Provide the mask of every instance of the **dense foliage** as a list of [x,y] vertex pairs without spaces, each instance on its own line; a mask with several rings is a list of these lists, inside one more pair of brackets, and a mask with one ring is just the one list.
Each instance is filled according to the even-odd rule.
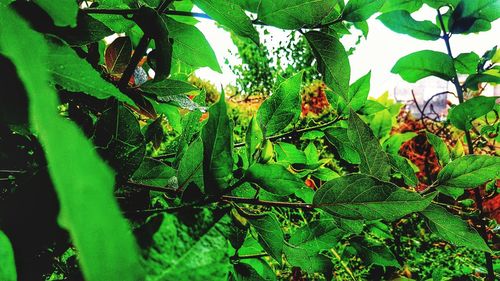
[[[450,36],[487,31],[500,15],[500,2],[496,0],[283,0],[33,0],[0,0],[0,57],[2,90],[0,105],[0,280],[381,280],[459,280],[496,279],[500,274],[498,245],[499,109],[496,98],[483,96],[484,88],[500,81],[500,54],[495,47],[481,56],[472,52],[453,56]],[[368,36],[367,19],[376,14],[385,27],[421,40],[441,40],[446,53],[424,49],[399,59],[391,71],[411,83],[431,75],[453,83],[456,90],[435,95],[456,95],[460,103],[451,106],[446,120],[432,114],[432,98],[421,107],[418,119],[386,95],[369,100],[371,73],[368,65],[364,76],[352,82],[349,53],[338,39],[356,29]],[[244,61],[235,71],[240,74],[239,87],[220,91],[192,74],[203,66],[221,72],[216,56],[202,33],[195,26],[197,17],[210,18],[231,32]],[[292,32],[287,56],[291,66],[282,69],[261,45],[256,25],[271,26]],[[426,5],[436,9],[437,18],[418,21],[411,14]],[[191,13],[194,4],[205,13]],[[246,99],[233,99],[243,92]]]

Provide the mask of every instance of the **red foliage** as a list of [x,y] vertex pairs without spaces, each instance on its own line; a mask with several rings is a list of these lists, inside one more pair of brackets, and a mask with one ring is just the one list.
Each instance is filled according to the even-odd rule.
[[319,115],[325,112],[325,110],[329,107],[329,103],[326,96],[325,92],[326,86],[324,82],[316,81],[312,83],[307,87],[305,87],[302,93],[302,114],[301,112],[302,118],[306,116],[310,113],[315,115]]

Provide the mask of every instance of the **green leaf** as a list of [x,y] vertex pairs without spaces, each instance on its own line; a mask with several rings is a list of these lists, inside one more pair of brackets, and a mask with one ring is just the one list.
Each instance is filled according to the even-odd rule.
[[244,37],[251,39],[254,43],[259,44],[259,36],[252,23],[249,17],[248,17],[240,6],[230,1],[222,0],[193,0],[193,3],[215,20],[222,25],[223,25],[230,29],[238,35]]
[[400,149],[402,144],[407,141],[417,136],[417,133],[413,132],[407,132],[403,133],[399,133],[391,135],[383,144],[384,148],[386,152],[392,155],[398,155]]
[[322,75],[325,82],[332,90],[336,94],[340,95],[344,100],[348,100],[350,73],[350,66],[348,56],[343,46],[337,38],[328,34],[316,31],[311,31],[304,34],[307,40],[317,61],[318,70]]
[[409,186],[415,187],[418,183],[418,179],[415,174],[415,172],[411,166],[408,162],[409,160],[401,156],[397,155],[388,155],[391,165],[395,170],[401,174],[405,183]]
[[396,122],[396,118],[386,109],[384,109],[374,114],[370,123],[370,127],[374,134],[377,139],[381,139],[389,135],[391,131],[392,127]]
[[399,74],[405,81],[412,83],[429,76],[435,76],[444,80],[451,81],[454,76],[455,72],[453,61],[449,56],[443,53],[429,50],[423,50],[408,55],[398,60],[392,69],[391,72],[395,74]]
[[249,223],[253,226],[257,233],[258,237],[258,242],[268,254],[281,264],[282,262],[282,257],[284,242],[284,235],[282,231],[281,227],[277,219],[273,214],[269,213],[260,217],[248,219]]
[[135,104],[130,98],[119,91],[116,87],[105,80],[99,74],[88,62],[81,58],[68,46],[62,43],[51,40],[49,43],[49,59],[46,68],[53,78],[56,83],[65,89],[71,92],[83,92],[94,97],[101,99],[105,99],[110,97],[114,97],[121,101],[125,102],[131,105]]
[[346,5],[342,13],[342,18],[347,21],[354,22],[364,21],[380,10],[380,9],[384,4],[385,0],[350,0]]
[[407,11],[411,13],[416,11],[420,9],[423,5],[423,1],[421,0],[386,0],[385,3],[380,10],[381,13],[385,13],[397,10],[402,10]]
[[[96,19],[91,16],[84,13],[79,13],[77,17],[77,24],[75,28],[64,27],[56,28],[49,32],[54,34],[65,41],[68,45],[73,46],[81,46],[86,45],[100,41],[106,37],[114,34],[114,32],[104,24],[100,21]],[[127,22],[124,18],[123,21]],[[124,23],[120,22],[122,24]]]
[[468,76],[463,86],[466,88],[471,89],[475,91],[479,91],[479,85],[483,83],[488,83],[493,85],[500,84],[500,71],[499,69],[494,67],[495,68],[476,74],[472,74]]
[[[226,280],[230,266],[228,254],[229,250],[226,235],[231,221],[229,217],[215,216],[207,210],[199,212],[195,210],[189,210],[194,218],[181,216],[177,217],[171,214],[163,214],[150,218],[146,224],[136,231],[143,246],[144,267],[148,274],[148,280],[191,280],[195,281],[210,280],[219,281]],[[198,226],[193,229],[193,225]]]
[[449,151],[447,146],[441,138],[429,132],[426,132],[427,139],[429,142],[433,147],[437,157],[442,167],[446,165],[451,161]]
[[173,58],[181,61],[193,67],[208,67],[217,72],[222,73],[221,69],[216,56],[212,48],[201,31],[200,31],[194,26],[178,22],[168,17],[164,16],[163,18],[166,22],[169,35],[173,40]]
[[440,28],[430,21],[418,21],[414,19],[408,11],[400,10],[385,13],[377,17],[386,27],[397,33],[405,34],[421,40],[436,40],[440,38],[441,32]]
[[452,124],[456,127],[461,130],[470,130],[472,126],[471,122],[493,110],[496,104],[497,97],[491,97],[477,96],[458,105],[454,107],[449,110],[448,118]]
[[424,3],[431,7],[435,9],[437,9],[441,7],[446,6],[451,4],[454,8],[460,1],[461,0],[423,0]]
[[325,130],[326,137],[329,142],[334,145],[337,151],[341,158],[350,163],[355,164],[360,164],[360,157],[355,147],[351,143],[348,136],[347,129],[338,127],[332,127]]
[[0,230],[0,280],[9,281],[17,281],[17,275],[13,249],[8,237]]
[[281,195],[288,195],[292,194],[304,186],[304,183],[290,172],[284,167],[278,164],[263,164],[255,163],[246,171],[245,178],[249,181],[255,183],[265,190],[274,194]]
[[323,250],[328,250],[334,247],[340,240],[345,233],[345,231],[337,227],[334,219],[330,218],[326,219],[315,220],[302,227],[298,228],[290,237],[289,242],[295,246],[313,251],[317,253]]
[[263,130],[266,137],[271,136],[283,130],[290,124],[296,121],[300,115],[301,101],[300,91],[302,80],[302,71],[285,80],[277,85],[275,90],[272,95],[263,102],[259,108],[257,114],[257,119],[262,130]]
[[331,279],[332,270],[333,264],[329,258],[315,251],[308,248],[298,246],[290,245],[285,245],[284,249],[287,260],[291,265],[295,267],[299,267],[308,273],[313,274],[317,272],[323,273],[328,281]]
[[289,143],[281,142],[277,142],[274,147],[276,154],[276,158],[277,162],[283,162],[293,164],[304,164],[307,162],[306,157],[304,152],[296,148],[295,145]]
[[238,4],[238,5],[244,9],[253,13],[257,13],[259,4],[260,4],[261,0],[234,0],[232,1]]
[[392,221],[412,213],[424,210],[430,203],[436,194],[432,194],[426,197],[423,197],[416,193],[398,187],[392,183],[381,181],[373,177],[362,174],[350,174],[345,176],[337,178],[326,183],[316,192],[313,201],[314,205],[336,217],[351,219],[356,219],[375,220],[380,219]]
[[249,164],[253,162],[253,156],[255,152],[260,146],[262,143],[264,138],[262,130],[260,128],[256,118],[252,117],[248,126],[245,138],[246,147],[247,151],[247,155],[249,160]]
[[374,265],[387,266],[400,267],[400,266],[395,257],[391,251],[386,245],[382,244],[372,244],[362,239],[351,239],[350,244],[355,248],[357,253],[361,258],[364,263],[368,265]]
[[177,175],[179,190],[183,190],[187,187],[190,182],[194,182],[202,191],[203,189],[203,143],[200,138],[198,138],[189,145],[182,158],[179,163]]
[[241,262],[234,265],[233,266],[234,271],[235,273],[234,280],[239,281],[263,281],[267,280],[263,278],[251,265],[246,263]]
[[104,111],[96,123],[94,137],[93,135],[94,144],[98,147],[98,151],[101,155],[120,176],[126,178],[133,174],[141,164],[145,155],[146,145],[137,119],[130,110],[121,105],[118,105]]
[[371,71],[365,75],[360,78],[350,86],[349,91],[348,100],[352,110],[356,111],[360,109],[366,102],[369,94],[370,88]]
[[56,26],[68,26],[75,27],[77,22],[76,17],[77,19],[78,7],[76,1],[70,0],[34,0],[34,2],[49,14],[53,20]]
[[359,117],[355,112],[351,111],[348,123],[348,127],[347,134],[351,144],[358,153],[360,158],[360,172],[385,180],[389,178],[390,167],[388,159],[386,154],[383,150],[378,140],[376,139],[371,130]]
[[467,74],[473,74],[477,72],[477,68],[480,60],[480,56],[473,52],[468,52],[470,53],[463,53],[457,56],[454,60],[454,64],[456,69],[458,73]]
[[149,158],[145,158],[139,167],[134,173],[131,178],[132,181],[137,183],[160,187],[164,187],[168,185],[176,175],[176,171],[171,167],[167,165],[160,161]]
[[491,252],[491,250],[476,230],[471,227],[464,221],[457,216],[451,214],[444,208],[434,204],[431,204],[424,210],[420,212],[426,219],[429,227],[431,231],[443,239],[456,245],[463,246],[482,251]]
[[306,27],[313,27],[321,23],[323,19],[329,15],[334,9],[335,5],[335,1],[325,0],[263,0],[258,7],[258,19],[269,25],[284,29],[296,29]]
[[[49,49],[42,35],[32,31],[26,22],[8,8],[1,8],[0,13],[0,52],[11,60],[16,67],[19,76],[24,83],[30,102],[30,125],[40,141],[44,150],[50,175],[60,202],[59,224],[68,231],[77,250],[82,271],[86,280],[140,280],[145,278],[140,267],[137,247],[128,225],[121,213],[113,194],[114,184],[113,172],[102,161],[91,144],[75,124],[61,117],[57,109],[58,103],[56,92],[47,84],[50,78],[45,66],[48,62]],[[15,40],[21,36],[24,40]],[[71,161],[67,160],[71,155]]]
[[169,79],[165,79],[160,81],[156,81],[150,80],[140,86],[140,89],[144,92],[157,96],[161,97],[174,95],[185,94],[193,91],[197,91],[198,89],[192,85],[188,83],[182,81]]
[[204,152],[203,165],[204,171],[205,191],[209,194],[217,194],[226,189],[232,176],[233,160],[232,152],[233,148],[233,133],[231,121],[227,114],[227,106],[225,101],[224,90],[222,92],[218,102],[210,107],[209,112],[209,118],[202,130],[203,148]]
[[459,34],[463,34],[476,33],[482,31],[486,31],[491,29],[491,23],[500,17],[500,3],[496,0],[461,0],[452,13],[448,24],[448,28],[452,33]]
[[456,159],[451,162],[440,171],[437,177],[437,182],[439,186],[459,188],[474,188],[488,181],[496,179],[500,176],[500,157],[496,156],[482,155],[467,155]]

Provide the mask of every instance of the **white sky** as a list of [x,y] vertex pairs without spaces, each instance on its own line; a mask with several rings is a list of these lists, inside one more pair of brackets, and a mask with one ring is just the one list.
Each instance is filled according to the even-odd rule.
[[[361,41],[353,55],[349,57],[351,68],[351,83],[371,70],[372,74],[370,96],[377,96],[388,90],[392,92],[395,86],[406,84],[396,75],[392,74],[390,70],[399,58],[406,55],[417,51],[426,49],[446,52],[446,48],[443,40],[429,41],[419,40],[406,35],[396,33],[387,28],[374,15],[368,21],[369,29],[368,38]],[[196,72],[201,78],[209,80],[220,88],[221,85],[235,84],[236,77],[225,63],[225,58],[231,63],[238,63],[238,59],[230,55],[229,50],[237,54],[237,49],[232,42],[229,33],[222,29],[216,27],[212,20],[199,19],[200,21],[196,26],[202,31],[214,50],[223,71],[223,75],[206,68],[201,69]],[[500,45],[500,25],[497,21],[492,24],[492,30],[477,34],[463,35],[454,35],[450,38],[453,55],[455,56],[461,53],[475,51],[479,56],[496,45]],[[416,20],[430,20],[434,22],[436,15],[436,10],[424,5],[419,11],[412,14]],[[270,27],[267,29],[272,37],[278,42],[286,39],[289,32]],[[359,33],[352,35],[346,35],[341,40],[347,49],[354,44]],[[195,7],[194,12],[202,12]],[[261,33],[261,42],[264,35]]]

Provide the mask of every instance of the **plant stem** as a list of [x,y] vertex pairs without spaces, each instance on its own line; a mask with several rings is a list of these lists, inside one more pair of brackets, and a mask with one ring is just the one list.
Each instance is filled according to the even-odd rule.
[[337,259],[341,264],[346,271],[352,279],[356,281],[357,280],[354,275],[353,273],[348,266],[342,259],[340,255],[332,248],[331,251],[332,253]]
[[257,254],[239,255],[235,255],[231,257],[231,259],[235,260],[250,259],[254,259],[269,256],[269,254],[265,253],[257,253]]
[[260,200],[257,198],[247,198],[231,196],[225,196],[220,197],[220,201],[225,202],[243,203],[255,205],[274,207],[297,208],[307,210],[314,210],[315,206],[311,204],[298,202],[288,202],[270,201]]
[[150,185],[143,184],[129,181],[124,185],[134,187],[140,189],[147,189],[147,190],[160,192],[173,194],[177,194],[179,190],[171,188],[154,186]]
[[[483,239],[488,245],[488,236],[486,228],[486,223],[484,215],[482,198],[480,192],[480,187],[476,187],[474,190],[476,204],[479,211],[479,230]],[[452,54],[450,43],[450,39],[449,35],[446,31],[443,20],[442,15],[439,9],[437,9],[439,21],[443,32],[443,39],[446,45],[448,55],[452,59],[454,58]],[[487,276],[487,280],[492,281],[495,279],[495,275],[493,267],[492,257],[490,253],[486,252],[485,253],[486,268],[488,273]],[[464,97],[462,87],[459,82],[457,72],[455,71],[453,79],[453,82],[455,86],[460,104],[464,102]],[[474,149],[471,136],[469,130],[465,130],[465,135],[468,147],[468,154],[474,154]]]

